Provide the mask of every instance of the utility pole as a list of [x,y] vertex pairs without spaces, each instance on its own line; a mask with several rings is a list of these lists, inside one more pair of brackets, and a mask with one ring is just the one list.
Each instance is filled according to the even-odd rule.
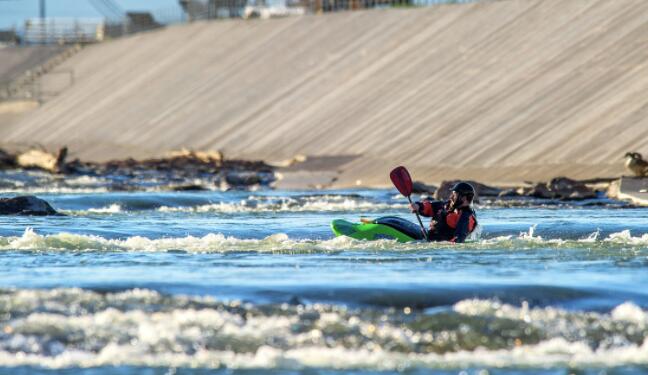
[[42,34],[41,43],[46,44],[47,35],[46,28],[46,0],[39,0],[39,9],[41,36]]

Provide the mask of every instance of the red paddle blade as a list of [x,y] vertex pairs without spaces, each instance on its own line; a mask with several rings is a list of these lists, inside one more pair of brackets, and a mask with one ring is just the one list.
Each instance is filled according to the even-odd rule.
[[411,177],[407,169],[403,166],[399,166],[391,171],[390,178],[393,183],[400,193],[404,196],[410,196],[413,189],[413,185]]

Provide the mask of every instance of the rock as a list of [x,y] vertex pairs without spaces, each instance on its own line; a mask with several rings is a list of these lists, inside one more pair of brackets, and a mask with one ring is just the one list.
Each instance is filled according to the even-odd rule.
[[576,200],[589,199],[597,197],[596,193],[591,189],[587,187],[584,183],[564,177],[559,177],[551,180],[548,185],[549,189],[557,194],[561,199]]
[[611,182],[606,192],[606,196],[611,199],[620,199],[620,191],[621,181],[619,178],[618,180]]
[[9,153],[4,150],[0,149],[0,169],[8,169],[17,167],[16,163],[16,159],[15,155]]
[[108,190],[110,191],[117,192],[125,192],[136,191],[140,189],[136,186],[121,182],[114,182],[108,186]]
[[514,189],[510,188],[512,189],[506,189],[499,192],[498,197],[502,198],[507,197],[518,197],[521,195],[518,191],[518,189]]
[[478,182],[467,180],[451,180],[449,181],[443,181],[442,183],[436,191],[434,195],[434,199],[444,200],[448,199],[451,193],[451,188],[457,183],[462,181],[470,184],[474,187],[476,192],[476,196],[497,196],[501,193],[501,189],[494,187],[489,186]]
[[549,199],[574,200],[579,200],[595,198],[597,197],[596,192],[589,188],[582,182],[564,177],[557,177],[546,183],[537,183],[532,189],[526,193],[526,195],[538,198]]
[[[261,161],[252,161],[232,159],[225,159],[221,151],[197,151],[183,150],[174,152],[168,157],[137,160],[131,158],[101,162],[84,162],[76,159],[66,163],[67,148],[63,148],[55,155],[39,150],[31,150],[16,157],[17,166],[24,168],[36,168],[50,172],[78,176],[91,176],[100,180],[105,178],[110,185],[109,189],[119,191],[137,190],[150,184],[177,191],[191,191],[206,190],[210,188],[193,181],[205,181],[215,177],[215,184],[225,190],[231,188],[255,188],[259,186],[267,186],[276,180],[275,168]],[[0,166],[2,162],[2,155],[0,151]]]
[[612,182],[608,188],[607,193],[608,198],[626,201],[630,202],[632,205],[648,207],[648,178],[628,177],[624,176]]
[[261,179],[257,172],[239,171],[231,171],[226,174],[225,180],[229,186],[236,187],[248,187],[252,185],[257,185],[261,183]]
[[28,169],[34,169],[32,168],[41,169],[53,173],[60,173],[65,171],[65,160],[67,156],[67,147],[62,147],[56,155],[40,150],[33,149],[19,155],[16,159],[17,166]]
[[32,215],[36,216],[57,215],[60,214],[53,209],[49,203],[41,199],[34,196],[20,196],[12,198],[0,198],[0,215]]
[[187,184],[183,185],[177,185],[169,186],[168,189],[172,191],[178,191],[176,192],[187,191],[205,191],[207,190],[204,186],[196,184]]
[[97,175],[114,173],[123,174],[129,173],[133,175],[140,173],[151,173],[151,171],[162,172],[169,174],[175,173],[179,177],[194,177],[206,174],[216,174],[225,170],[230,171],[267,172],[271,173],[275,170],[267,164],[259,161],[250,161],[230,159],[231,160],[225,160],[220,152],[197,152],[184,150],[174,153],[174,156],[163,158],[139,160],[130,159],[120,160],[114,160],[104,163],[84,163],[83,168],[94,170]]
[[432,185],[428,185],[422,182],[418,181],[414,181],[413,184],[413,193],[418,194],[427,194],[432,195],[437,191],[437,187]]
[[525,195],[536,198],[545,199],[553,199],[554,197],[553,193],[548,188],[546,183],[538,183],[530,189],[525,191],[524,192],[524,196]]

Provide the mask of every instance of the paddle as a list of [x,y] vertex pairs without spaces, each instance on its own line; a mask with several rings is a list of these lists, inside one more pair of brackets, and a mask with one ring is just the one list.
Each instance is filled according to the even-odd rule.
[[[412,204],[411,196],[413,188],[413,185],[411,177],[407,169],[403,166],[399,166],[392,170],[390,174],[390,178],[392,182],[399,192],[404,196],[406,196],[410,204]],[[417,211],[415,213],[421,228],[423,234],[425,239],[429,241],[428,236],[420,217]]]

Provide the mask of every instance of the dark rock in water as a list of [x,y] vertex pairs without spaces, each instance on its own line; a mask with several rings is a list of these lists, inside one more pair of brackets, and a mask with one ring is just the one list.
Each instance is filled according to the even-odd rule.
[[457,183],[462,181],[470,184],[474,187],[476,192],[476,196],[498,196],[502,190],[498,188],[489,186],[475,181],[467,180],[452,180],[448,181],[443,181],[441,185],[436,191],[433,198],[440,200],[445,200],[449,198],[451,193],[451,188]]
[[596,198],[597,196],[596,192],[588,187],[582,182],[563,177],[559,177],[551,180],[548,185],[551,191],[556,192],[560,199],[575,200],[589,199]]
[[432,195],[437,191],[437,187],[432,185],[428,185],[422,182],[418,181],[414,181],[413,184],[413,188],[412,192],[416,194],[427,194]]
[[167,188],[172,191],[179,191],[177,192],[186,191],[204,191],[209,190],[204,187],[205,186],[194,184],[188,184],[184,185],[180,185],[170,186]]
[[572,200],[579,200],[597,198],[596,192],[589,188],[582,182],[564,177],[557,177],[546,183],[539,183],[526,192],[526,195],[538,198],[549,199]]
[[234,187],[246,187],[259,184],[261,183],[261,179],[257,172],[239,171],[231,171],[225,175],[225,181],[230,185]]
[[0,149],[0,169],[6,169],[15,168],[17,164],[16,163],[16,156],[7,152],[4,150]]
[[59,213],[52,208],[48,202],[34,196],[19,196],[12,198],[4,198],[0,199],[0,215],[32,215],[36,216],[59,215]]
[[128,184],[127,183],[113,182],[108,186],[108,190],[110,191],[117,192],[123,192],[138,191],[139,189],[137,186]]
[[524,189],[524,195],[536,198],[547,199],[553,199],[554,196],[545,183],[537,183],[536,185],[528,189]]

